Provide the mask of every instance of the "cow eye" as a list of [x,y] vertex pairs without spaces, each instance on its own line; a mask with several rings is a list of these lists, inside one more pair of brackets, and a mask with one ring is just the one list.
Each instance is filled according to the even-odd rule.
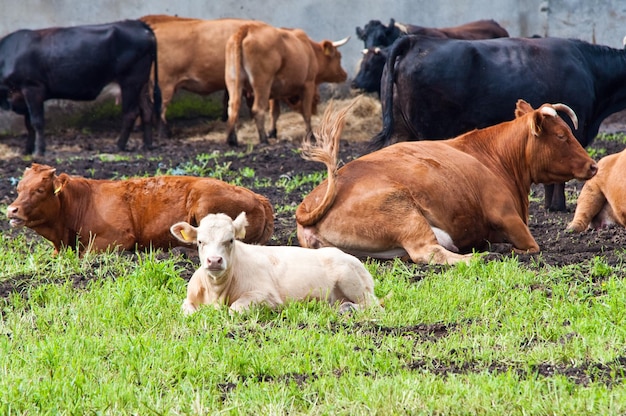
[[37,193],[41,194],[45,193],[45,189],[43,188],[37,188]]

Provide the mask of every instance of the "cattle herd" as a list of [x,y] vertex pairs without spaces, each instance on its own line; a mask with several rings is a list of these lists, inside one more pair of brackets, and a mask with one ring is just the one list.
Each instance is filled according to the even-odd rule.
[[[239,109],[243,101],[249,106],[262,144],[275,137],[281,102],[303,114],[306,135],[301,150],[304,159],[324,163],[329,177],[304,198],[294,214],[299,247],[265,246],[274,231],[274,211],[268,199],[252,191],[211,178],[160,176],[122,180],[93,180],[57,172],[56,168],[39,162],[26,169],[17,187],[18,197],[6,210],[12,227],[29,227],[54,244],[55,252],[67,248],[85,251],[168,249],[177,246],[197,247],[201,264],[189,283],[183,312],[194,313],[200,304],[227,305],[236,312],[255,304],[280,305],[288,299],[316,298],[340,304],[342,311],[377,304],[372,277],[357,257],[387,259],[398,257],[415,262],[449,264],[471,261],[473,250],[486,250],[491,243],[508,242],[516,253],[534,253],[540,250],[528,227],[530,185],[546,185],[546,209],[565,210],[563,183],[573,178],[584,181],[574,218],[567,228],[571,233],[615,224],[626,226],[626,185],[622,185],[626,154],[609,155],[597,163],[585,152],[606,116],[626,108],[626,51],[566,38],[513,38],[494,20],[481,20],[450,28],[432,28],[374,20],[355,30],[365,47],[360,69],[351,84],[354,89],[378,94],[383,107],[383,129],[369,141],[371,152],[338,168],[338,147],[349,106],[335,111],[330,103],[314,135],[310,124],[319,100],[319,84],[346,82],[339,48],[349,40],[315,42],[301,29],[278,28],[256,20],[232,19],[203,20],[151,14],[142,18],[98,25],[16,31],[0,39],[0,105],[23,116],[28,135],[24,152],[38,158],[45,156],[44,101],[51,99],[92,100],[110,83],[119,85],[123,124],[116,147],[123,151],[135,121],[142,122],[144,149],[151,149],[154,127],[162,135],[170,134],[165,111],[176,91],[182,89],[204,95],[224,90],[224,119],[227,123],[226,143],[236,146]],[[265,132],[265,111],[271,114],[271,131]]]

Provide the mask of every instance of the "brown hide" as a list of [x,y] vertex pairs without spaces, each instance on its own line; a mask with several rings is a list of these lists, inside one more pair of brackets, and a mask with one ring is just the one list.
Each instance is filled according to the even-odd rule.
[[212,178],[201,178],[185,176],[163,176],[122,180],[95,180],[63,174],[56,176],[54,168],[45,165],[33,164],[31,168],[27,168],[17,188],[19,197],[6,210],[12,226],[27,226],[53,243],[57,252],[63,247],[74,247],[78,239],[80,252],[86,249],[103,251],[113,247],[127,250],[153,248],[165,249],[183,244],[171,235],[169,229],[175,222],[186,221],[196,225],[208,213],[224,213],[234,218],[241,212],[245,212],[250,223],[244,241],[262,244],[267,242],[273,232],[273,210],[268,199],[245,188],[234,186]]
[[158,64],[158,75],[163,99],[161,119],[165,124],[167,107],[177,89],[182,89],[195,93],[205,95],[218,91],[226,89],[224,78],[225,58],[225,46],[229,37],[237,31],[240,27],[254,21],[241,19],[225,19],[205,20],[164,15],[150,15],[139,18],[152,28],[157,38]]
[[581,232],[589,228],[596,229],[616,224],[626,227],[626,181],[624,175],[626,171],[626,150],[621,152],[604,157],[598,163],[598,174],[585,183],[578,198],[574,218],[567,228],[569,231]]
[[[526,103],[519,100],[515,120],[465,134],[457,138],[443,141],[424,141],[399,143],[354,160],[334,173],[334,167],[326,161],[330,176],[306,197],[296,211],[299,243],[305,247],[335,246],[355,255],[388,258],[408,254],[414,262],[452,263],[469,260],[469,255],[461,255],[454,252],[467,253],[474,249],[484,249],[489,243],[510,242],[517,252],[537,252],[539,248],[528,228],[528,196],[531,184],[591,178],[598,168],[573,136],[570,129],[549,104],[535,111]],[[321,143],[330,141],[327,134],[321,134]],[[324,161],[318,155],[310,160]]]
[[[505,37],[509,36],[508,32],[496,22],[493,20],[480,20],[453,27],[443,28],[431,28],[407,25],[405,33],[435,37],[458,39],[472,40]],[[397,25],[402,28],[399,24]]]
[[[307,133],[311,130],[311,116],[318,84],[325,82],[344,82],[348,76],[341,66],[341,54],[331,41],[314,42],[300,29],[277,28],[261,23],[242,26],[229,40],[226,47],[226,67],[225,78],[229,96],[227,142],[232,145],[237,145],[236,125],[241,104],[242,91],[252,92],[254,100],[251,110],[256,123],[260,142],[267,143],[267,135],[265,131],[265,115],[270,99],[283,100],[297,98],[306,126]],[[276,104],[272,109],[272,131],[275,131],[279,108]]]

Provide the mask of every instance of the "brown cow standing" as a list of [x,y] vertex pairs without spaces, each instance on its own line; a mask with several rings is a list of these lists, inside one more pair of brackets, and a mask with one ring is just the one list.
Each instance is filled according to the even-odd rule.
[[229,18],[210,20],[187,18],[165,15],[147,15],[139,19],[151,27],[157,39],[159,82],[163,99],[161,115],[161,134],[165,131],[169,132],[166,117],[167,107],[177,90],[182,89],[202,95],[206,95],[226,89],[224,77],[225,59],[225,48],[228,38],[236,32],[241,26],[255,22],[251,20]]
[[[228,111],[228,127],[227,142],[231,145],[237,145],[236,125],[243,91],[252,92],[254,99],[252,110],[261,143],[268,143],[265,128],[265,112],[271,99],[279,100],[297,97],[300,101],[307,132],[311,132],[311,117],[317,86],[324,82],[344,82],[348,76],[341,66],[341,53],[336,49],[348,40],[333,42],[326,40],[318,43],[311,40],[304,31],[297,29],[276,28],[262,23],[243,25],[228,41],[226,48],[226,65],[225,78],[229,96]],[[276,130],[276,122],[280,106],[272,105],[272,131]]]
[[[356,159],[337,170],[336,153],[345,109],[334,123],[329,122],[327,113],[322,124],[325,130],[317,146],[305,145],[303,151],[307,159],[326,163],[329,177],[305,198],[296,211],[297,235],[301,246],[315,248],[332,245],[354,255],[387,258],[408,255],[415,262],[453,263],[470,260],[471,254],[463,254],[496,242],[511,242],[515,252],[538,252],[539,248],[528,228],[528,197],[532,183],[546,183],[566,181],[574,177],[582,180],[592,178],[598,167],[573,136],[569,127],[557,114],[556,110],[567,111],[576,123],[574,111],[561,104],[545,104],[535,111],[526,101],[518,100],[516,111],[516,119],[483,129],[475,130],[450,140],[399,143]],[[331,137],[332,128],[337,132]]]
[[589,228],[595,229],[617,224],[626,227],[626,182],[624,178],[624,172],[626,172],[626,150],[621,152],[604,157],[598,163],[598,174],[585,183],[578,198],[574,218],[566,229],[570,231],[581,232]]
[[245,188],[231,185],[216,179],[185,176],[162,176],[124,180],[96,180],[62,174],[57,176],[55,168],[45,165],[33,164],[24,174],[17,187],[18,197],[6,210],[12,227],[26,226],[52,242],[57,253],[62,247],[75,247],[78,242],[79,253],[88,250],[102,251],[112,248],[128,250],[154,248],[167,248],[184,245],[172,236],[169,229],[175,222],[184,221],[196,224],[209,213],[222,212],[234,218],[241,212],[246,211],[250,223],[244,242],[265,244],[273,234],[274,222],[272,207],[268,199]]

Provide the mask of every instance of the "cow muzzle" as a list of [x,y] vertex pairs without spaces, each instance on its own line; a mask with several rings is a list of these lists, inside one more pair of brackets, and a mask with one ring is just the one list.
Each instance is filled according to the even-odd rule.
[[26,222],[26,220],[18,215],[18,208],[13,206],[9,206],[7,209],[7,216],[9,219],[10,226],[13,228],[17,228],[25,226]]

